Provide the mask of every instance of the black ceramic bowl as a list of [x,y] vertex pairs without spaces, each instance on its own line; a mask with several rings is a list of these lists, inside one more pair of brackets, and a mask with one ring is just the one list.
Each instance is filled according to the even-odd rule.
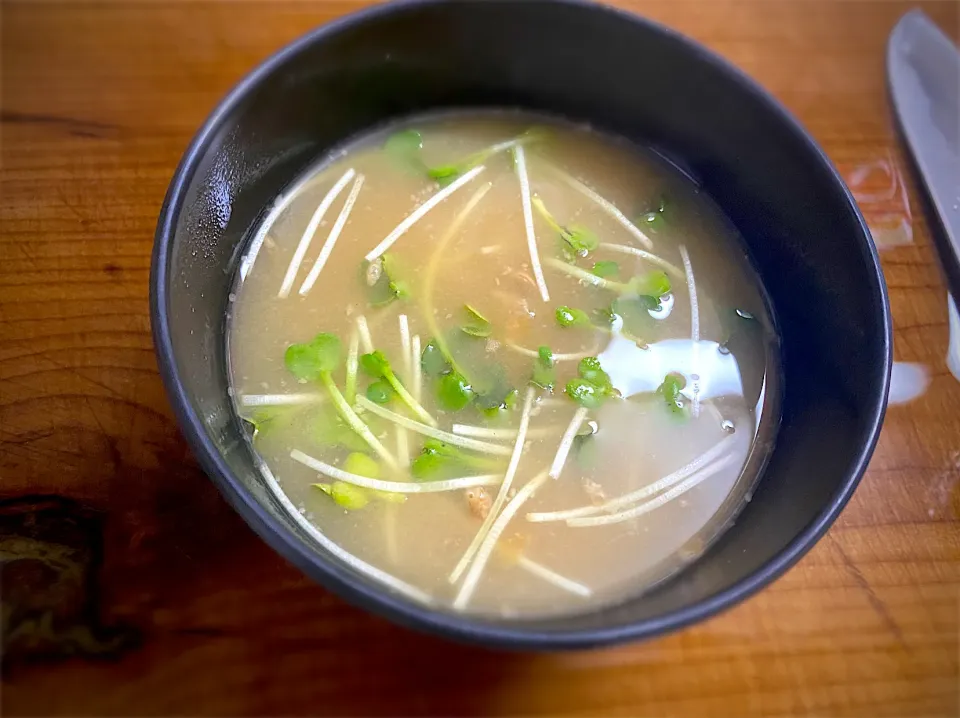
[[[350,601],[409,626],[488,645],[538,649],[594,646],[659,634],[711,615],[758,591],[797,561],[829,527],[854,491],[874,448],[885,408],[891,362],[890,316],[881,270],[868,230],[840,176],[805,131],[764,91],[721,59],[672,31],[623,12],[579,1],[428,0],[377,6],[320,28],[275,54],[244,79],[215,110],[190,145],[172,181],[158,222],[151,280],[153,330],[161,372],[182,428],[203,466],[229,502],[267,543],[313,578]],[[657,589],[621,604],[578,615],[538,620],[495,621],[426,608],[397,596],[352,571],[312,542],[281,510],[265,489],[228,400],[224,334],[228,296],[246,233],[279,190],[328,149],[362,130],[414,113],[464,107],[525,108],[585,122],[657,150],[684,168],[713,198],[742,233],[773,304],[782,331],[783,416],[776,447],[754,495],[734,524],[703,557]]]

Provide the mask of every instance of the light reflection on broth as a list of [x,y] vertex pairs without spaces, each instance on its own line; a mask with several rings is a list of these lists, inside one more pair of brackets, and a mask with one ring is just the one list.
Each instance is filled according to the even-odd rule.
[[[673,169],[647,154],[586,129],[531,121],[518,115],[424,118],[403,132],[372,134],[291,186],[252,235],[231,309],[228,336],[231,378],[238,414],[257,427],[252,446],[297,511],[329,539],[402,590],[446,607],[506,617],[580,611],[635,595],[696,558],[732,519],[745,500],[772,445],[778,419],[779,378],[775,334],[760,287],[736,236],[711,203]],[[520,178],[529,178],[530,245]]]

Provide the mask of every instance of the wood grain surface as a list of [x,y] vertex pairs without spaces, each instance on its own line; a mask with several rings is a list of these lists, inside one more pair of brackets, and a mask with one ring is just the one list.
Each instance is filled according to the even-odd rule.
[[[362,2],[2,2],[2,180],[0,190],[0,555],[3,562],[4,671],[0,709],[6,715],[572,714],[652,716],[818,715],[957,716],[960,624],[960,384],[945,366],[948,338],[946,295],[915,190],[893,133],[883,71],[884,41],[899,16],[915,3],[874,0],[637,0],[623,5],[673,26],[721,53],[760,81],[797,114],[848,178],[878,236],[895,317],[895,358],[930,382],[918,398],[891,407],[876,456],[858,491],[833,529],[800,564],[767,590],[713,620],[659,640],[604,651],[538,656],[486,652],[412,634],[346,605],[278,558],[229,509],[196,465],[179,434],[157,375],[149,328],[147,285],[154,225],[167,184],[193,131],[232,84],[269,53],[318,24],[358,8]],[[956,2],[918,3],[955,39],[960,19]]]

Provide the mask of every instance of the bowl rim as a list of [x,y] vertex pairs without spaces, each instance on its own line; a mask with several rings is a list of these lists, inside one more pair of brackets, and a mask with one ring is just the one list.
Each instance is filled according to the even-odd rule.
[[[587,0],[503,0],[499,3],[566,7],[587,12],[605,13],[671,39],[700,61],[713,66],[761,103],[800,140],[808,153],[822,166],[859,226],[859,239],[864,259],[879,292],[883,329],[883,378],[868,417],[868,434],[841,486],[813,520],[775,557],[735,584],[690,606],[627,624],[598,628],[544,631],[514,624],[487,622],[483,617],[447,612],[403,598],[345,568],[336,558],[320,556],[276,519],[257,501],[234,475],[208,435],[181,382],[175,358],[168,301],[168,276],[177,224],[186,193],[206,149],[215,138],[224,120],[275,70],[312,45],[380,17],[448,4],[445,0],[396,0],[344,15],[303,34],[268,57],[241,79],[211,112],[186,149],[171,180],[158,217],[150,273],[150,316],[159,372],[180,427],[201,466],[236,512],[268,545],[310,577],[345,600],[402,625],[449,638],[490,647],[533,650],[580,649],[614,644],[665,634],[710,617],[745,600],[785,573],[825,534],[853,494],[876,447],[886,408],[892,365],[892,322],[889,299],[876,246],[866,223],[844,179],[809,133],[776,98],[733,64],[682,33],[634,13]],[[476,5],[485,0],[462,0],[463,5]]]

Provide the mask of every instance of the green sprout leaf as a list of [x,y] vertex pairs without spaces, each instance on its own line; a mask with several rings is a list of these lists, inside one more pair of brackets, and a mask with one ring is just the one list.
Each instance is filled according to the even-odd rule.
[[615,261],[605,260],[601,261],[595,262],[591,270],[594,275],[603,278],[615,277],[620,272],[619,264]]
[[[441,186],[445,186],[453,181],[463,174],[478,166],[495,154],[505,149],[512,150],[515,144],[505,148],[503,143],[497,143],[469,155],[456,162],[436,166],[427,169],[428,176],[438,182]],[[516,138],[515,142],[524,144],[545,139],[549,133],[546,129],[533,127],[527,130]]]
[[562,327],[567,328],[577,326],[588,326],[591,324],[590,317],[582,310],[565,306],[561,306],[556,309],[555,315],[557,323]]
[[[477,403],[481,405],[481,411],[485,418],[490,419],[496,419],[504,416],[510,412],[516,409],[519,401],[519,392],[516,388],[512,388],[507,391],[500,403],[494,406],[490,406],[484,407],[480,401]],[[485,400],[489,395],[487,395],[481,398]]]
[[349,511],[360,510],[367,506],[370,500],[369,492],[365,489],[346,482],[336,481],[331,484],[314,484],[314,486],[330,496],[336,504]]
[[531,202],[534,208],[559,236],[563,243],[564,255],[573,255],[573,257],[568,256],[568,260],[574,257],[585,257],[599,246],[599,239],[592,231],[585,227],[577,225],[566,227],[561,225],[549,211],[540,196],[532,196]]
[[384,378],[391,370],[389,362],[383,352],[377,350],[371,353],[364,354],[359,357],[359,364],[361,369],[370,376],[376,379]]
[[485,472],[501,468],[503,462],[496,459],[474,455],[463,450],[434,439],[428,439],[424,444],[422,451],[411,463],[411,472],[416,480],[434,480],[448,478],[463,474],[468,471]]
[[568,382],[565,389],[567,395],[582,406],[589,409],[596,409],[600,407],[606,398],[605,393],[598,387],[585,379],[579,378],[575,378]]
[[435,377],[451,372],[451,366],[435,339],[431,341],[424,348],[421,355],[421,366],[427,376]]
[[659,306],[659,298],[670,292],[672,288],[670,279],[664,271],[660,270],[656,270],[643,275],[636,276],[631,279],[629,283],[629,287],[636,295],[641,296],[653,297],[658,300],[657,303]]
[[447,411],[460,411],[476,397],[472,387],[461,374],[452,371],[442,376],[437,383],[437,399],[441,408]]
[[467,323],[461,326],[461,331],[470,336],[481,338],[489,337],[492,332],[492,327],[489,321],[478,311],[470,305],[463,305],[468,318]]
[[383,148],[386,153],[398,164],[417,174],[422,174],[425,166],[421,157],[423,143],[421,134],[412,128],[393,133],[386,141]]
[[658,232],[662,230],[667,226],[666,215],[668,212],[668,203],[665,196],[660,196],[656,204],[648,210],[642,213],[637,223],[640,227],[654,232]]
[[533,371],[531,381],[535,385],[546,390],[552,390],[556,382],[556,375],[553,358],[552,350],[546,346],[541,346],[538,350],[538,356],[534,361]]
[[400,272],[392,255],[386,254],[371,263],[362,263],[362,276],[367,289],[368,301],[372,306],[379,307],[385,306],[394,301],[409,298],[410,294],[408,283],[398,278]]
[[597,357],[586,357],[578,363],[578,373],[580,377],[590,382],[608,393],[612,392],[613,389],[611,380],[608,374],[603,370]]
[[396,395],[396,393],[387,381],[382,379],[378,379],[370,384],[366,389],[365,396],[371,401],[378,404],[388,404]]
[[673,414],[679,416],[686,416],[686,405],[681,392],[686,385],[686,380],[683,375],[674,372],[666,375],[665,379],[657,389],[656,392],[662,395],[665,403],[669,411]]
[[291,344],[285,351],[284,360],[286,368],[299,379],[305,381],[314,381],[320,378],[323,373],[333,371],[340,365],[341,345],[340,341],[335,335],[327,333],[321,333],[308,343],[300,344]]
[[346,458],[343,463],[342,468],[346,472],[373,479],[379,479],[381,472],[381,468],[378,462],[367,454],[360,452],[352,452]]

